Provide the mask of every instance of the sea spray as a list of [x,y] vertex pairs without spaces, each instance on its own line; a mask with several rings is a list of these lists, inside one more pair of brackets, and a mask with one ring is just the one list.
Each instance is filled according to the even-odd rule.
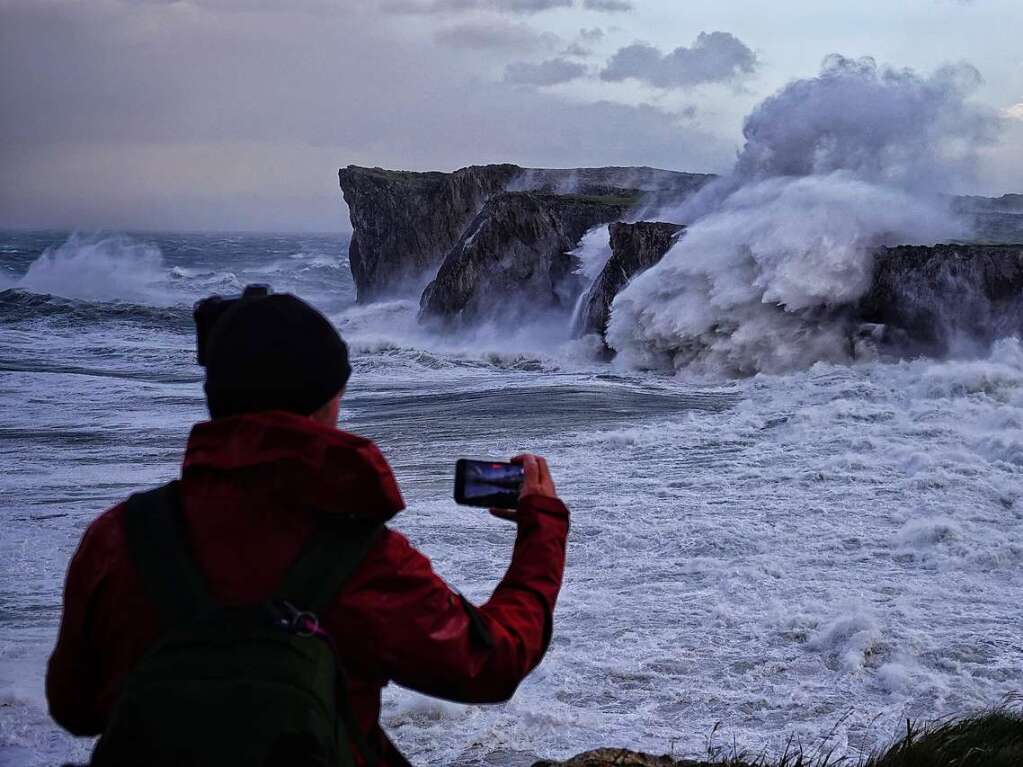
[[865,352],[850,325],[847,308],[869,289],[875,249],[888,244],[928,244],[969,234],[939,195],[973,172],[977,148],[995,138],[998,119],[967,100],[980,77],[970,65],[943,68],[927,78],[908,70],[881,68],[872,59],[852,60],[832,55],[818,77],[792,82],[755,109],[744,125],[746,143],[731,174],[714,182],[661,218],[692,223],[686,235],[660,263],[633,281],[614,301],[606,339],[627,364],[739,375],[800,369],[820,360],[843,362]]
[[160,249],[153,245],[137,241],[123,235],[90,235],[72,234],[63,244],[47,248],[12,287],[33,292],[89,301],[140,303],[155,305],[171,303],[162,299],[159,285],[167,276]]

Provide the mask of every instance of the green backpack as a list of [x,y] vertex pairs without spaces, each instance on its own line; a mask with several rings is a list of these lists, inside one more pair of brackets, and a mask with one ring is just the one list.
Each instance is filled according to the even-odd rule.
[[126,531],[129,549],[148,593],[162,610],[168,629],[129,674],[107,726],[94,751],[91,764],[97,767],[272,767],[288,765],[347,767],[355,764],[352,742],[362,752],[364,764],[374,763],[348,710],[345,686],[329,636],[319,628],[317,619],[361,560],[383,526],[324,519],[271,600],[239,608],[215,605],[187,548],[176,481],[163,487],[130,497],[126,512]]

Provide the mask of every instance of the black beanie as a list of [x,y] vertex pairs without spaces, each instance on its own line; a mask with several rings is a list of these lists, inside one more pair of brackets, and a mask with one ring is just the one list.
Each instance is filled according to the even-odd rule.
[[271,410],[282,410],[309,416],[341,391],[351,372],[346,345],[332,324],[319,312],[292,294],[274,294],[240,301],[214,323],[207,346],[205,391],[210,414],[214,419],[247,413]]

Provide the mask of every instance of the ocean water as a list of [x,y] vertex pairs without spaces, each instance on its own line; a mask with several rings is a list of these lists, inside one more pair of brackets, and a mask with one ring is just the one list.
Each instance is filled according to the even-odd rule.
[[385,691],[383,725],[414,763],[428,765],[518,765],[609,744],[692,756],[720,746],[780,753],[791,736],[808,748],[857,755],[883,745],[911,718],[934,719],[988,708],[1021,691],[1023,574],[1023,349],[1018,338],[1001,339],[979,358],[813,365],[800,372],[730,380],[641,372],[597,361],[586,341],[569,341],[568,323],[490,328],[470,336],[431,336],[416,327],[414,300],[356,307],[342,235],[72,235],[56,233],[0,234],[0,765],[45,765],[85,758],[92,743],[63,734],[47,717],[42,677],[58,624],[64,571],[83,529],[97,514],[132,491],[174,477],[190,425],[205,416],[190,317],[191,302],[212,292],[237,292],[247,282],[266,282],[305,297],[331,316],[353,347],[355,370],[342,413],[343,427],[375,439],[391,462],[409,506],[393,523],[432,558],[439,573],[477,602],[485,600],[507,564],[515,530],[479,510],[457,507],[450,498],[454,461],[461,456],[502,458],[523,450],[545,454],[573,517],[566,576],[549,655],[508,704],[475,708],[434,700],[392,686]]

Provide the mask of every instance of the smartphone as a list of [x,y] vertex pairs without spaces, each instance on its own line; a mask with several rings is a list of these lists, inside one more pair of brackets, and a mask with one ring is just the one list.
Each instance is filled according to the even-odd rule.
[[456,464],[454,499],[458,504],[490,508],[516,509],[519,496],[524,477],[523,469],[520,464],[479,460],[459,459]]

